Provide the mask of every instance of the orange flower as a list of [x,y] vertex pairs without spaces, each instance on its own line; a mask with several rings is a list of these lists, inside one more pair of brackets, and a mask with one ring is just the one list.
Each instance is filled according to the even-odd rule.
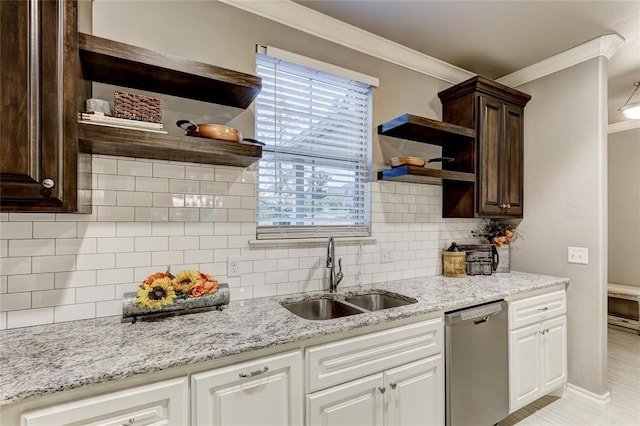
[[212,293],[217,291],[219,282],[207,274],[199,272],[199,277],[189,291],[189,297],[197,297]]
[[171,281],[174,277],[169,273],[162,272],[158,272],[151,275],[146,278],[143,283],[138,286],[142,289],[145,286],[151,286],[151,285],[154,281],[158,279],[167,278]]

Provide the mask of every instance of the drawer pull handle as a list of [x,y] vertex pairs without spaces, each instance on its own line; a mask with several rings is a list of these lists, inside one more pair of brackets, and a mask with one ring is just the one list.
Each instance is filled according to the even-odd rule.
[[539,308],[538,307],[538,311],[547,311],[549,309],[548,305],[547,307]]
[[245,378],[252,377],[263,374],[269,371],[269,369],[266,365],[262,370],[257,370],[252,372],[246,373],[243,372],[238,374],[240,378]]
[[395,382],[391,382],[390,385],[391,389],[396,389],[397,385]]
[[378,388],[380,392],[380,393],[384,394],[386,392],[386,388],[384,387],[380,387]]
[[549,333],[550,330],[548,328],[543,330],[539,333],[542,335]]
[[122,426],[129,426],[134,424],[135,420],[135,418],[130,418],[125,424],[124,422]]

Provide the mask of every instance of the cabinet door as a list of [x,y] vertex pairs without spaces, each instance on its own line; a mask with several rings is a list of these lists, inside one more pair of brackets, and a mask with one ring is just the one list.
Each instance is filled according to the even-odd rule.
[[21,417],[21,426],[28,426],[83,425],[90,426],[152,425],[181,426],[188,424],[189,415],[188,408],[188,379],[184,377],[112,393],[24,413]]
[[428,425],[444,425],[444,363],[442,353],[431,357],[390,370],[384,373],[384,386],[386,390],[387,404],[386,425],[393,426]]
[[76,90],[77,70],[77,13],[75,0],[42,1],[38,0],[0,1],[0,113],[0,210],[42,211],[75,211],[77,202],[77,162],[78,158]]
[[500,204],[505,204],[508,206],[504,211],[504,216],[517,217],[522,217],[523,211],[523,152],[524,148],[523,143],[523,108],[507,104],[504,107],[505,130],[502,145],[499,183],[500,189]]
[[384,404],[383,375],[380,373],[310,394],[306,396],[307,419],[307,426],[383,426]]
[[297,426],[302,424],[302,378],[301,351],[268,357],[206,372],[192,375],[192,420],[194,425],[231,426],[260,425]]
[[509,332],[509,370],[510,392],[510,412],[513,412],[541,396],[543,391],[541,378],[542,360],[542,353],[540,341],[541,335],[541,324],[535,324],[515,330]]
[[501,174],[502,150],[504,111],[502,103],[489,97],[480,95],[478,104],[479,110],[478,132],[479,178],[478,183],[478,212],[480,216],[492,216],[501,215],[503,211],[502,206],[500,182],[502,178]]
[[545,393],[554,389],[565,383],[567,378],[567,346],[566,323],[566,317],[563,316],[547,321],[542,324],[542,337],[541,341],[543,356],[542,380]]

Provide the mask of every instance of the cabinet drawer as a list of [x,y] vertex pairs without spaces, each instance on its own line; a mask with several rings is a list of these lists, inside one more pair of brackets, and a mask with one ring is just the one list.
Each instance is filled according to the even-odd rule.
[[443,328],[441,318],[431,320],[339,341],[306,349],[306,374],[307,392],[313,392],[419,359],[441,352],[443,345]]
[[146,424],[161,425],[174,425],[178,426],[188,424],[189,419],[188,402],[188,381],[185,377],[94,397],[75,401],[25,413],[21,417],[21,426],[49,426],[73,424],[111,426]]
[[566,292],[563,290],[510,302],[509,307],[509,330],[514,329],[531,324],[566,313]]

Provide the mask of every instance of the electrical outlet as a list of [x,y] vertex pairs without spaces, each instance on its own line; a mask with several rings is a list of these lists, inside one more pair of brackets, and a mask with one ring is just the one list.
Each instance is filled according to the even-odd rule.
[[394,261],[394,253],[392,249],[388,248],[381,250],[381,263],[390,263]]
[[236,277],[240,276],[240,260],[239,258],[229,257],[228,259],[227,272],[227,277]]
[[583,264],[588,264],[588,248],[578,247],[568,247],[568,263]]

